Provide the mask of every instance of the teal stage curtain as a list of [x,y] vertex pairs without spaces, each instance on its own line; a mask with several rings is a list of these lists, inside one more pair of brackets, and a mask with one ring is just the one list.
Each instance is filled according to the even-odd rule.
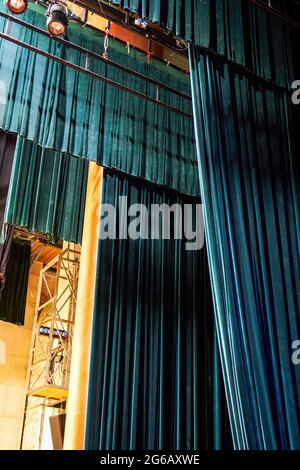
[[218,335],[228,404],[235,447],[239,449],[300,449],[300,368],[292,363],[292,343],[300,338],[300,228],[298,154],[295,145],[296,128],[292,118],[291,95],[236,72],[233,67],[201,53],[191,46],[190,53],[195,124],[202,198],[205,209],[206,236]]
[[0,293],[3,289],[5,284],[6,276],[6,271],[11,251],[12,244],[14,231],[14,226],[12,225],[8,225],[3,232],[3,242],[1,242],[0,247]]
[[165,27],[176,35],[195,42],[196,44],[208,47],[210,39],[210,0],[190,0],[186,1],[180,0],[110,0],[110,3],[121,6],[125,9],[129,10],[134,13],[138,13],[142,17],[146,18],[155,23],[158,23]]
[[[99,242],[92,342],[85,449],[124,450],[172,450],[226,448],[231,446],[222,382],[219,372],[219,359],[215,334],[210,286],[205,249],[198,251],[185,251],[185,240],[173,240],[171,234],[171,240],[103,240]],[[149,209],[151,204],[199,204],[199,199],[191,199],[106,171],[104,175],[102,202],[115,205],[124,226],[127,215],[126,205],[119,202],[119,196],[126,196],[128,205],[143,204]]]
[[[4,40],[0,40],[0,128],[17,133],[47,148],[96,161],[100,164],[192,195],[198,195],[199,191],[193,122],[163,108],[100,82],[82,73],[63,66]],[[153,58],[148,66],[146,54],[132,48],[129,55],[124,44],[109,38],[109,58],[114,61],[190,95],[190,80],[184,73]],[[44,37],[12,23],[11,34],[22,40],[83,67],[86,63],[86,56],[77,51],[58,44],[49,37]],[[156,87],[91,57],[89,69],[143,93],[156,97]],[[103,34],[76,24],[69,24],[67,39],[99,54],[103,53]],[[191,102],[161,89],[160,100],[192,114]],[[26,21],[44,29],[45,23],[44,10],[30,3],[27,12],[21,17]],[[0,17],[0,31],[5,30],[5,21]]]
[[80,243],[82,238],[88,170],[88,161],[46,149],[45,149],[30,141],[18,136],[5,217],[5,223],[19,225],[33,231],[41,232],[48,235],[52,242],[62,239],[71,242]]
[[9,321],[7,322],[23,325],[25,312],[27,292],[30,263],[31,246],[30,243],[15,239],[12,244],[11,251],[6,271],[6,280],[4,288],[0,294],[0,320]]
[[[199,196],[199,189],[193,123],[187,119],[107,85],[1,39],[0,44],[0,129],[17,133],[47,148],[96,161],[104,166],[163,185],[187,194]],[[184,2],[177,3],[188,10],[180,13],[180,20],[195,21],[194,29],[207,38],[202,45],[248,68],[253,69],[265,78],[274,80],[280,85],[289,86],[295,78],[291,57],[292,52],[290,27],[275,16],[269,15],[251,2],[243,0],[226,0],[195,3]],[[129,55],[124,45],[110,38],[109,57],[119,63],[189,94],[190,88],[189,77],[153,58],[149,67],[145,53],[132,49]],[[11,34],[24,41],[82,66],[86,66],[86,57],[82,54],[58,44],[50,39],[12,23]],[[156,87],[91,58],[90,65],[91,70],[155,97]],[[67,36],[71,41],[101,54],[103,50],[103,35],[70,23]],[[29,8],[22,18],[40,27],[45,28],[44,9],[29,2]],[[162,91],[160,99],[191,113],[191,103]],[[170,11],[171,18],[180,9],[168,7],[159,2],[151,3],[153,10]],[[5,30],[5,21],[0,18],[0,31]],[[203,25],[210,29],[206,33]]]
[[[184,39],[204,48],[208,48],[221,55],[254,71],[265,78],[274,80],[284,86],[289,86],[295,78],[294,71],[290,64],[294,28],[277,16],[273,15],[249,0],[111,0],[112,4],[118,5],[162,25]],[[285,12],[294,17],[292,6]]]

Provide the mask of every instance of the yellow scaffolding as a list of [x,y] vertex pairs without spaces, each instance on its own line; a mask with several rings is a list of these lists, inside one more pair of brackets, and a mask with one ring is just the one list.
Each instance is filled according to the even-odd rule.
[[34,321],[28,369],[23,423],[21,441],[21,449],[42,449],[42,444],[44,424],[47,413],[47,408],[51,408],[54,415],[65,411],[65,404],[67,399],[70,374],[71,357],[77,295],[80,260],[80,252],[68,247],[52,260],[41,270],[37,295],[37,301]]

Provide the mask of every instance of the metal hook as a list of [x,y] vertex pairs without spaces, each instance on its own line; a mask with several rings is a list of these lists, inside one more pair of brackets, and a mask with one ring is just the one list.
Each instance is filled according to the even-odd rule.
[[110,21],[108,20],[106,24],[106,27],[104,41],[104,50],[103,57],[106,59],[108,59],[108,53],[109,39]]

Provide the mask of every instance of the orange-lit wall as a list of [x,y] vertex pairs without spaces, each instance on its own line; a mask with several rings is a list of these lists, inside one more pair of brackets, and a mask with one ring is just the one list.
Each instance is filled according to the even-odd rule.
[[37,262],[32,265],[29,278],[25,319],[25,326],[19,326],[0,321],[0,450],[19,450],[21,433],[23,410],[25,395],[25,389],[29,352],[35,305],[39,274],[42,264]]
[[[111,22],[110,31],[110,35],[115,38],[130,44],[132,46],[146,53],[149,47],[148,39],[144,36],[136,33],[120,25]],[[154,56],[183,70],[184,71],[188,70],[189,67],[187,55],[185,56],[181,54],[175,54],[169,49],[157,43],[152,43],[151,50]],[[106,20],[99,15],[88,12],[88,15],[86,24],[102,31],[105,31],[106,27]],[[71,1],[67,1],[68,7],[75,14],[83,21],[85,21],[85,9],[82,7],[75,4]]]

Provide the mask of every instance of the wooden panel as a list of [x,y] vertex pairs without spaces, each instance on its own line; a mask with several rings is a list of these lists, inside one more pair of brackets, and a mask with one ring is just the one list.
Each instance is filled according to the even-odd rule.
[[54,387],[47,385],[46,385],[34,390],[31,390],[28,394],[32,396],[42,397],[52,399],[63,399],[67,398],[68,394],[68,390],[63,388],[58,387]]

